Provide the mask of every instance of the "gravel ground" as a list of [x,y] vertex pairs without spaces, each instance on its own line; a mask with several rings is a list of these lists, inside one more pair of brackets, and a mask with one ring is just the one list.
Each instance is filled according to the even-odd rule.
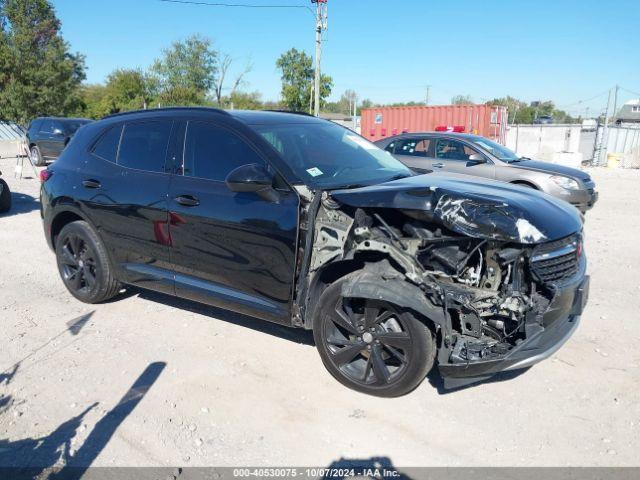
[[108,304],[91,306],[78,302],[67,293],[58,277],[54,256],[46,245],[40,222],[37,179],[13,180],[13,161],[2,159],[0,167],[13,191],[14,209],[0,218],[0,465],[49,465],[65,463],[116,466],[330,465],[343,459],[385,458],[396,466],[492,466],[637,465],[640,430],[640,349],[640,282],[637,270],[640,263],[640,171],[593,170],[601,200],[587,216],[586,243],[592,277],[590,301],[577,333],[554,357],[519,375],[504,375],[493,381],[450,393],[443,392],[436,374],[412,393],[399,399],[380,399],[353,392],[338,384],[323,368],[310,334],[137,289]]

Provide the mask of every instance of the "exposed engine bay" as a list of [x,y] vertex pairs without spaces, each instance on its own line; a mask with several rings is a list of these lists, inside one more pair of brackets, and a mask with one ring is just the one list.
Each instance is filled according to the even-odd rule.
[[[328,265],[337,262],[360,262],[364,269],[386,278],[395,276],[419,288],[426,301],[441,314],[442,321],[436,325],[439,350],[438,359],[441,364],[464,364],[500,359],[520,343],[543,330],[550,320],[544,316],[554,298],[554,284],[576,273],[581,248],[579,234],[562,241],[543,245],[475,237],[452,231],[441,222],[431,221],[421,211],[396,209],[351,207],[340,203],[324,191],[321,201],[317,202],[312,249],[307,273],[311,280]],[[545,253],[562,249],[561,255]]]

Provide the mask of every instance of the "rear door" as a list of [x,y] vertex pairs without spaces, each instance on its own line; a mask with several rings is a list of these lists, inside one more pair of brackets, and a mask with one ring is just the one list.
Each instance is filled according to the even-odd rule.
[[183,156],[178,156],[171,183],[169,196],[171,252],[175,273],[177,295],[183,297],[283,323],[290,323],[291,300],[296,253],[299,200],[297,194],[287,187],[277,190],[277,201],[268,201],[253,192],[232,192],[224,182],[228,174],[239,166],[255,163],[271,168],[254,147],[240,134],[222,125],[208,121],[195,120],[187,124]]
[[169,140],[173,122],[162,118],[115,124],[104,132],[91,149],[91,162],[83,168],[80,174],[79,194],[90,218],[96,226],[104,240],[119,277],[125,282],[160,291],[173,294],[173,276],[169,254],[168,218],[167,197],[171,175],[165,169]]
[[[435,171],[441,171],[464,174],[494,179],[495,177],[495,166],[491,160],[477,150],[462,142],[454,139],[446,138],[436,138],[434,144],[434,157],[432,161],[432,165]],[[470,160],[470,155],[479,154],[486,162],[481,162]]]
[[409,138],[403,138],[393,141],[386,149],[393,153],[396,158],[417,173],[425,173],[432,170],[432,159],[433,143],[430,138],[418,137],[413,137]]
[[52,125],[52,129],[50,139],[51,156],[56,158],[60,156],[65,146],[66,139],[65,128],[64,124],[60,121],[56,120],[53,120]]
[[49,157],[49,158],[54,156],[54,145],[53,140],[54,121],[51,119],[44,119],[40,124],[39,131],[38,131],[36,143],[40,150],[41,155],[44,157]]

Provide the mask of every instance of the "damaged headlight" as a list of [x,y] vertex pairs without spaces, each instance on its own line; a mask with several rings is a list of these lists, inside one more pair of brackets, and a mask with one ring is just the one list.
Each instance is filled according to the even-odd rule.
[[562,188],[569,190],[579,190],[580,186],[577,181],[568,177],[557,175],[549,177],[552,181]]

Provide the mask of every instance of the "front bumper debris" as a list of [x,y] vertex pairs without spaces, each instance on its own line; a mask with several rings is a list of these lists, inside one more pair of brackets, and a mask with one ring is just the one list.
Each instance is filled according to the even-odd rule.
[[[488,379],[497,373],[527,368],[551,356],[573,335],[579,324],[581,314],[587,302],[589,289],[589,277],[585,276],[580,285],[567,288],[558,294],[559,303],[565,303],[568,298],[572,297],[571,307],[568,313],[559,318],[554,318],[552,323],[537,334],[527,339],[512,349],[501,359],[454,364],[439,364],[439,370],[444,380],[446,388],[456,388]],[[549,310],[554,310],[552,304]]]

